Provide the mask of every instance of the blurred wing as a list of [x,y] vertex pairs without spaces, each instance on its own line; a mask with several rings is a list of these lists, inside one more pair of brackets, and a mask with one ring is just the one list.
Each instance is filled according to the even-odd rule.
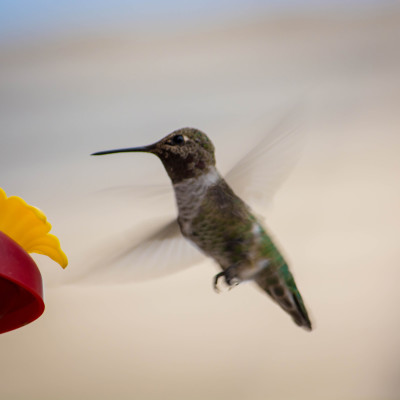
[[101,189],[94,192],[91,194],[95,197],[100,195],[105,196],[109,196],[114,205],[116,202],[132,204],[130,203],[140,204],[140,202],[144,202],[147,206],[151,204],[156,205],[158,210],[163,209],[167,213],[174,198],[172,194],[172,188],[170,183],[168,184],[136,184],[115,186]]
[[304,142],[304,133],[299,122],[295,122],[293,117],[286,119],[279,124],[260,141],[257,146],[253,148],[226,174],[225,178],[237,194],[253,208],[260,212],[264,211],[270,204],[276,191],[292,169],[300,157]]
[[110,247],[109,243],[104,248],[107,256],[100,259],[79,281],[109,283],[122,283],[155,278],[170,274],[191,266],[203,260],[205,256],[182,236],[177,221],[173,220],[135,245],[131,246],[119,243]]
[[108,195],[112,195],[115,200],[115,196],[122,197],[134,198],[136,201],[138,198],[147,200],[155,198],[158,203],[161,200],[165,199],[165,197],[170,195],[172,189],[170,184],[136,184],[132,185],[122,185],[104,188],[99,190],[94,193],[97,197],[98,194]]

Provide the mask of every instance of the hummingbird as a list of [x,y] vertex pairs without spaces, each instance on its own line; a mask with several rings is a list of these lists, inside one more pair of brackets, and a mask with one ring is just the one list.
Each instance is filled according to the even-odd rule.
[[151,153],[160,159],[173,185],[178,212],[177,224],[182,235],[203,253],[214,260],[222,270],[213,279],[214,288],[218,293],[221,279],[230,288],[246,281],[253,281],[275,302],[290,315],[297,325],[308,330],[312,330],[312,325],[300,293],[286,261],[259,217],[252,210],[234,191],[216,168],[215,148],[212,142],[206,134],[196,128],[183,128],[174,131],[155,143],[145,146],[102,151],[91,154],[95,156],[115,153],[138,152]]

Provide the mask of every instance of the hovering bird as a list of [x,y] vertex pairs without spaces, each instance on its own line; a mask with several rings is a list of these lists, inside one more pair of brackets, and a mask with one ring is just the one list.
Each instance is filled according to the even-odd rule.
[[[218,291],[222,279],[230,288],[245,281],[253,281],[264,291],[285,311],[290,315],[296,324],[308,330],[312,327],[306,308],[287,263],[259,218],[251,209],[234,191],[216,168],[215,149],[213,144],[206,134],[195,128],[182,128],[171,133],[157,142],[146,146],[102,151],[91,154],[96,156],[124,152],[144,152],[156,155],[162,162],[172,182],[178,210],[178,218],[147,240],[176,238],[179,232],[205,255],[215,260],[223,270],[214,276],[213,287]],[[256,162],[260,152],[265,152],[265,143],[253,150],[228,174],[227,178],[243,179],[243,171]],[[278,137],[277,142],[281,141],[287,136]]]

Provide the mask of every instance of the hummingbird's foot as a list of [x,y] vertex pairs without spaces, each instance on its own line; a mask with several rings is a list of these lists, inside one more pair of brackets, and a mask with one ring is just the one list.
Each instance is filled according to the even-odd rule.
[[240,279],[236,276],[235,266],[232,266],[217,274],[214,278],[214,289],[217,293],[221,293],[219,288],[218,283],[221,277],[224,277],[225,281],[225,282],[228,286],[229,290],[236,286],[240,283]]
[[225,276],[224,271],[221,272],[216,275],[215,275],[213,284],[214,290],[218,293],[220,293],[220,290],[218,286],[218,282],[221,277]]

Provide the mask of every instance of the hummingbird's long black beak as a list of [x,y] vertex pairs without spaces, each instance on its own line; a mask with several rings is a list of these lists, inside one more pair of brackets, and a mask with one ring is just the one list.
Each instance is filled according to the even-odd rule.
[[155,148],[155,144],[150,144],[152,145],[138,147],[109,150],[96,152],[91,154],[93,156],[110,154],[114,153],[133,152],[146,152],[153,153]]

